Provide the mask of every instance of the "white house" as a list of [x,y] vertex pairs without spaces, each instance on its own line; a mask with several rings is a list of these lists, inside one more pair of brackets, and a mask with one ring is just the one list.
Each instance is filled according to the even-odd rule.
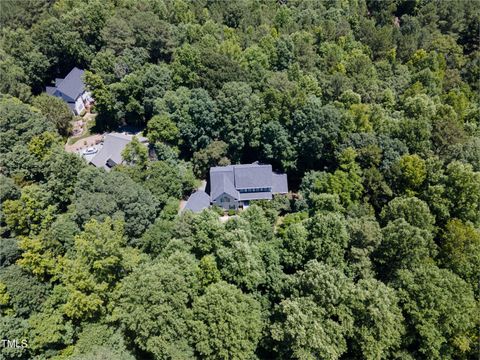
[[46,92],[51,95],[62,98],[67,104],[73,112],[74,114],[79,115],[85,110],[85,106],[93,101],[90,93],[85,90],[85,85],[82,78],[84,71],[75,67],[69,73],[64,79],[59,78],[55,79],[55,87],[46,87]]

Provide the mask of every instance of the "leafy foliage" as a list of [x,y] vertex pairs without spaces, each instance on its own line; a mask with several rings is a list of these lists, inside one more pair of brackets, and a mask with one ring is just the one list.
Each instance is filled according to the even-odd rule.
[[41,94],[33,100],[33,106],[40,110],[47,120],[53,124],[61,136],[68,136],[71,131],[71,122],[73,118],[72,113],[70,109],[64,101],[56,97],[45,94]]
[[194,319],[193,324],[193,336],[196,343],[196,349],[200,356],[217,359],[230,358],[247,359],[251,357],[255,350],[261,334],[262,326],[260,304],[250,296],[243,294],[232,285],[221,282],[207,287],[204,294],[196,299],[192,306]]
[[[1,348],[1,359],[469,359],[478,358],[478,293],[480,237],[479,9],[475,1],[283,1],[51,0],[1,1],[0,77],[0,334],[6,339],[28,339],[28,348]],[[136,137],[123,151],[124,163],[107,172],[89,165],[76,154],[64,151],[64,143],[71,130],[72,115],[64,100],[42,93],[45,88],[64,76],[75,66],[86,70],[84,81],[95,101],[91,110],[96,116],[92,132],[140,130],[150,143],[146,146]],[[223,217],[224,211],[179,212],[179,206],[208,176],[210,167],[258,161],[272,165],[274,171],[288,173],[289,194],[250,203],[248,208]]]
[[406,343],[414,346],[419,356],[431,358],[451,358],[457,353],[467,353],[472,350],[473,345],[469,332],[475,315],[477,311],[472,291],[467,284],[454,274],[447,270],[429,266],[421,266],[415,269],[400,271],[398,281],[394,284],[399,290],[400,301],[406,315],[407,331]]

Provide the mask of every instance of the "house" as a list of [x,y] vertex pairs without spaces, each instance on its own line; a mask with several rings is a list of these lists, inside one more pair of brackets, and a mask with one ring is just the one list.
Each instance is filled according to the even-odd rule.
[[[211,205],[215,205],[225,209],[237,209],[240,207],[248,206],[250,201],[255,200],[271,200],[274,194],[286,194],[288,191],[287,174],[280,174],[273,172],[271,165],[252,163],[254,164],[233,165],[218,167],[214,167],[210,169],[210,195],[196,192],[191,195],[187,202],[185,209],[189,209],[195,212],[201,211]],[[209,203],[205,195],[209,196]]]
[[[115,166],[123,163],[122,153],[128,143],[132,141],[134,135],[132,135],[121,133],[109,133],[104,136],[103,145],[96,154],[90,161],[91,164],[97,167],[103,167],[106,171],[110,171],[111,168]],[[143,137],[137,137],[139,141],[147,146],[147,139]]]
[[75,67],[69,73],[65,78],[59,78],[55,79],[55,86],[53,87],[46,86],[46,92],[50,95],[62,98],[67,104],[75,115],[79,115],[85,110],[85,106],[93,101],[90,95],[90,93],[85,90],[85,85],[82,78],[84,71]]

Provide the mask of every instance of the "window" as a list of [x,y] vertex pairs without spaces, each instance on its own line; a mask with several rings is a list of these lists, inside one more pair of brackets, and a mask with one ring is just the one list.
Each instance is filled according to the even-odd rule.
[[263,192],[267,192],[271,191],[271,189],[270,187],[266,187],[264,188],[253,188],[239,189],[239,192],[242,193],[250,193]]
[[225,198],[224,196],[221,200],[221,202],[228,203],[230,202],[230,198],[229,198],[225,196]]

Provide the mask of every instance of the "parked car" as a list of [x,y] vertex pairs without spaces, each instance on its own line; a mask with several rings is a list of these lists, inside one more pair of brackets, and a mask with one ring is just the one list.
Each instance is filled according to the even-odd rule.
[[98,151],[98,149],[94,148],[87,148],[87,149],[83,151],[83,155],[92,155],[97,153]]

